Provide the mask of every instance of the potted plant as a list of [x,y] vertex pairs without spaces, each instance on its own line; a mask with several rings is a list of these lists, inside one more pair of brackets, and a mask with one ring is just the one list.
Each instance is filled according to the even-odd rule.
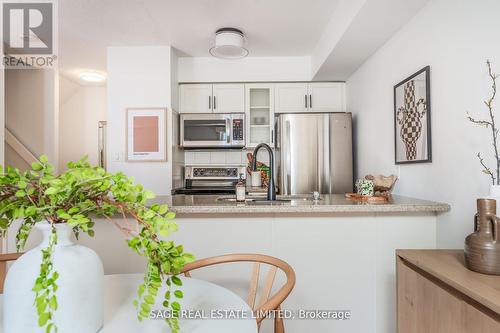
[[[70,237],[71,232],[77,239],[81,233],[94,237],[94,217],[106,218],[126,235],[128,246],[139,255],[148,259],[143,283],[138,286],[137,299],[133,302],[138,311],[138,320],[148,318],[152,307],[156,302],[158,291],[165,283],[171,291],[161,295],[164,310],[173,310],[174,318],[166,320],[173,333],[180,328],[175,314],[181,308],[175,298],[182,298],[181,281],[177,276],[185,264],[194,260],[193,255],[183,252],[183,247],[165,239],[178,228],[167,205],[147,204],[155,195],[122,173],[109,173],[99,167],[92,167],[85,157],[77,162],[68,163],[68,170],[56,176],[46,156],[41,156],[38,163],[33,163],[31,170],[24,172],[9,167],[4,171],[0,168],[0,230],[3,236],[16,220],[22,220],[16,236],[16,243],[18,251],[23,249],[30,234],[34,227],[43,231],[44,239],[41,245],[27,252],[16,261],[9,271],[5,284],[4,307],[4,332],[34,332],[39,330],[45,332],[96,332],[102,327],[102,265],[96,254],[91,250],[82,246],[73,244]],[[124,220],[115,220],[115,216],[121,216]],[[24,320],[13,320],[21,315]]]
[[498,77],[498,74],[493,73],[490,61],[487,61],[488,75],[491,81],[492,89],[491,96],[484,102],[488,115],[488,119],[478,119],[471,117],[468,113],[467,118],[473,123],[482,126],[490,130],[491,134],[493,154],[495,162],[494,168],[492,169],[488,166],[481,153],[476,154],[483,169],[482,172],[489,176],[491,181],[490,192],[490,198],[500,200],[500,155],[498,147],[498,142],[499,128],[494,115],[493,108],[493,103],[495,99],[497,90],[496,81]]

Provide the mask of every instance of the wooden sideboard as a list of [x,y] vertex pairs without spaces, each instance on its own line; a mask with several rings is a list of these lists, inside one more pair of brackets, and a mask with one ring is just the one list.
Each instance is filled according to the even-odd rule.
[[500,333],[500,276],[492,276],[480,274],[469,270],[465,267],[463,250],[396,250],[397,268],[397,321],[398,333]]

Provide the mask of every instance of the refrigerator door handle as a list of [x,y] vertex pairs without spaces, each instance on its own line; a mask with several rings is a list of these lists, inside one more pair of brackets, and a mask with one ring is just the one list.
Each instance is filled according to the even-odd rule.
[[291,152],[290,147],[291,147],[290,124],[289,120],[285,120],[283,132],[284,145],[282,145],[283,153],[282,152],[283,162],[282,166],[283,170],[283,194],[290,194],[291,192]]
[[307,94],[303,96],[305,96],[305,107],[307,110],[308,106],[308,101]]

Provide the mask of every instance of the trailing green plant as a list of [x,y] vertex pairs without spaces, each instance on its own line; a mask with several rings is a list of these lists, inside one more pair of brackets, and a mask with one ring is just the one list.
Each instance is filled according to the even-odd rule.
[[[39,222],[46,221],[51,225],[52,231],[48,246],[42,250],[42,259],[39,275],[34,283],[33,289],[39,327],[46,327],[46,332],[58,332],[53,318],[57,310],[57,282],[59,274],[54,268],[52,255],[57,241],[56,224],[67,223],[77,238],[81,232],[94,237],[94,218],[106,218],[126,235],[128,245],[133,251],[147,259],[147,266],[143,282],[138,286],[137,297],[134,301],[139,321],[149,317],[151,308],[155,303],[160,289],[164,283],[168,290],[163,296],[162,306],[173,313],[173,317],[166,320],[172,332],[179,332],[178,315],[180,306],[177,300],[184,296],[181,290],[182,280],[175,275],[180,273],[184,265],[194,260],[193,255],[184,252],[183,247],[166,238],[178,229],[174,219],[176,213],[169,211],[169,206],[157,204],[147,205],[148,201],[155,197],[154,193],[145,189],[131,178],[122,173],[109,173],[99,167],[91,166],[85,157],[76,162],[69,162],[67,171],[58,175],[54,175],[54,167],[49,164],[47,156],[41,156],[38,163],[33,163],[30,170],[23,172],[8,166],[4,172],[0,167],[0,231],[3,236],[15,220],[21,219],[22,223],[16,234],[16,243],[18,251],[23,249],[34,225]],[[117,214],[121,216],[121,220],[113,219]]]
[[491,81],[492,88],[492,92],[489,98],[484,103],[488,113],[489,119],[478,119],[471,117],[468,113],[467,116],[468,120],[475,124],[491,129],[493,154],[496,162],[496,166],[493,170],[488,166],[480,152],[477,155],[479,161],[483,169],[482,172],[489,176],[493,185],[500,185],[500,155],[498,145],[498,137],[500,129],[497,127],[493,110],[493,103],[495,99],[497,90],[496,80],[500,76],[492,72],[491,62],[487,60],[488,75]]

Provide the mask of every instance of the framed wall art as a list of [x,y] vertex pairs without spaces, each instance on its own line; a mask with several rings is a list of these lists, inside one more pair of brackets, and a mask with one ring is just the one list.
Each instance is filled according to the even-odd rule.
[[167,143],[166,141],[167,135],[166,131],[167,113],[165,108],[128,108],[126,116],[126,160],[130,162],[142,161],[153,162],[167,161]]
[[431,143],[430,90],[430,67],[427,66],[394,86],[394,117],[395,139],[395,164],[431,162]]

